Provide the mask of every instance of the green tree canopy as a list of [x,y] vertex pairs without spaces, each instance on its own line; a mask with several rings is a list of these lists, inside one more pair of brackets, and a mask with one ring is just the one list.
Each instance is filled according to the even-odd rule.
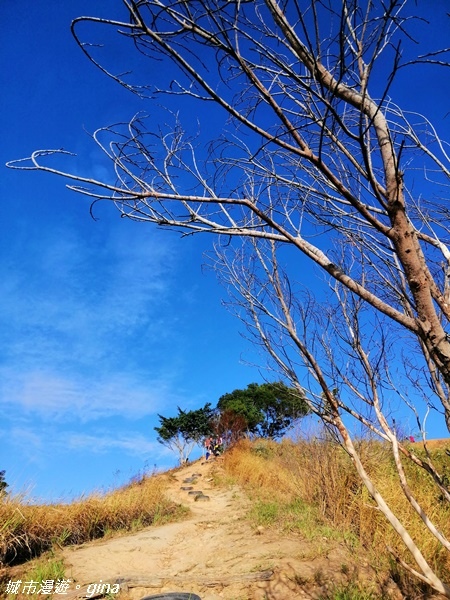
[[294,421],[308,413],[308,408],[303,396],[298,391],[288,387],[282,382],[260,384],[254,383],[249,384],[246,389],[238,389],[224,395],[219,399],[217,407],[220,412],[230,410],[244,418],[247,423],[247,430],[252,434],[262,437],[276,438],[281,437]]
[[178,407],[178,415],[173,417],[166,417],[158,415],[160,422],[160,427],[153,427],[158,435],[157,441],[172,450],[178,452],[180,463],[184,462],[189,456],[196,444],[201,443],[202,439],[212,433],[211,422],[213,414],[213,410],[210,403],[206,403],[204,407],[196,410],[185,411]]

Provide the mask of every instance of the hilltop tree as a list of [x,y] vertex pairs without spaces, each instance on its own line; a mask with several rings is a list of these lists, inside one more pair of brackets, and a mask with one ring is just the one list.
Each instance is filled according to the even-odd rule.
[[[307,401],[310,408],[337,434],[378,509],[395,530],[410,555],[393,550],[397,560],[415,576],[450,598],[450,589],[437,571],[443,559],[425,558],[421,539],[412,539],[408,522],[400,523],[353,442],[354,423],[391,446],[399,490],[443,552],[450,552],[448,524],[437,524],[420,503],[404,467],[405,460],[431,478],[442,501],[450,501],[448,486],[428,455],[425,460],[398,440],[392,418],[396,402],[412,415],[425,439],[425,420],[431,410],[450,428],[450,268],[448,186],[450,173],[447,147],[428,118],[397,105],[402,74],[419,80],[426,63],[448,68],[449,49],[434,47],[432,36],[413,47],[426,22],[414,29],[417,3],[404,0],[286,2],[279,0],[124,0],[125,17],[75,19],[72,29],[80,48],[104,73],[144,99],[163,92],[160,85],[151,91],[146,69],[141,82],[128,70],[121,76],[103,61],[105,45],[86,38],[89,26],[115,28],[139,55],[139,63],[167,58],[179,71],[167,81],[165,91],[193,105],[199,103],[198,113],[214,118],[195,140],[191,125],[146,129],[145,120],[138,115],[128,123],[99,129],[93,137],[111,164],[113,177],[98,181],[45,162],[46,157],[61,158],[57,151],[43,150],[10,166],[52,172],[70,179],[72,189],[94,200],[111,200],[125,217],[188,233],[207,232],[218,235],[213,265],[232,294],[231,305],[247,328],[249,335],[266,350],[270,363]],[[448,17],[433,2],[426,7],[438,24]],[[200,145],[202,135],[214,135],[224,122],[222,133]]]
[[1,470],[0,473],[0,498],[6,495],[7,494],[6,490],[9,486],[5,479],[5,470]]
[[212,427],[214,435],[222,437],[224,447],[228,448],[244,437],[248,429],[248,423],[243,414],[236,413],[233,409],[227,409],[219,410],[217,409],[212,421]]
[[303,393],[299,393],[296,389],[290,389],[282,382],[260,384],[252,383],[248,385],[246,389],[238,389],[224,395],[219,400],[217,406],[219,412],[230,411],[242,417],[246,423],[248,432],[259,437],[277,438],[282,436],[295,420],[303,416],[309,412],[309,408],[305,400]]
[[196,410],[185,411],[178,407],[178,414],[174,417],[166,417],[158,415],[160,422],[160,427],[153,427],[158,435],[158,441],[169,449],[178,453],[180,464],[183,464],[197,444],[201,444],[203,438],[211,434],[212,432],[211,422],[213,414],[210,403],[206,403],[204,407]]

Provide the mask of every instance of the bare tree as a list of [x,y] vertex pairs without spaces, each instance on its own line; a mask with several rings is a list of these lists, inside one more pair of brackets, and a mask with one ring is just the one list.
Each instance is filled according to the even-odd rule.
[[[405,523],[401,522],[378,489],[355,444],[354,422],[359,423],[364,431],[373,434],[391,447],[400,487],[411,506],[431,534],[449,552],[450,542],[422,507],[409,483],[401,457],[407,458],[418,468],[426,471],[446,501],[450,501],[450,493],[445,479],[435,467],[430,453],[424,461],[399,437],[394,419],[389,419],[394,397],[399,397],[411,411],[425,440],[425,432],[416,407],[409,402],[407,389],[425,384],[426,378],[421,367],[409,365],[405,358],[401,362],[395,359],[401,327],[394,327],[384,315],[373,314],[361,298],[352,294],[340,283],[330,284],[335,301],[317,301],[306,289],[293,289],[293,282],[279,265],[277,243],[251,239],[238,251],[217,246],[215,269],[231,292],[231,308],[246,326],[250,338],[265,349],[277,371],[281,371],[297,388],[305,393],[310,408],[340,440],[351,458],[360,477],[379,509],[399,535],[419,567],[419,572],[407,564],[390,548],[393,555],[407,570],[447,596],[450,587],[438,578],[420,551],[420,544],[413,540]],[[251,249],[244,248],[250,243]]]
[[[402,44],[412,40],[407,30],[412,16],[406,0],[282,2],[278,0],[123,0],[126,19],[78,18],[71,29],[83,52],[108,75],[131,91],[145,97],[164,92],[213,107],[227,118],[222,134],[206,141],[176,120],[172,128],[147,128],[145,118],[138,114],[130,122],[98,129],[92,137],[114,166],[115,183],[84,178],[45,161],[51,155],[60,159],[61,150],[35,151],[30,158],[9,163],[14,168],[48,171],[72,180],[68,187],[96,200],[112,200],[124,217],[190,233],[207,232],[219,235],[215,267],[235,295],[235,308],[260,344],[294,387],[309,389],[310,407],[338,433],[364,484],[415,560],[414,568],[402,561],[407,569],[450,598],[450,589],[429,565],[405,526],[398,520],[368,474],[354,444],[346,418],[350,417],[391,445],[402,492],[438,543],[450,551],[449,542],[424,512],[408,485],[400,454],[428,472],[447,501],[450,493],[429,457],[425,462],[402,444],[389,417],[389,390],[404,401],[425,431],[418,409],[393,373],[394,363],[411,389],[422,391],[429,409],[440,411],[450,431],[450,339],[448,335],[450,267],[448,240],[448,206],[442,198],[450,174],[447,147],[426,117],[402,110],[390,96],[399,73],[428,62],[448,67],[449,49],[420,49],[419,56],[402,55]],[[100,46],[83,39],[88,25],[115,28],[142,56],[154,61],[165,55],[178,67],[178,76],[163,91],[133,80],[133,74],[119,75],[104,64]],[[315,285],[295,286],[295,272],[285,272],[297,254],[300,263],[314,265],[330,283],[328,299]]]

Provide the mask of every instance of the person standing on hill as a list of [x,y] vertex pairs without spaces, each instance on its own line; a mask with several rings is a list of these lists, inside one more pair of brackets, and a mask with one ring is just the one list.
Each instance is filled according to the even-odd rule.
[[222,443],[223,445],[223,440],[221,436],[216,437],[218,438],[214,438],[213,445],[213,453],[215,456],[219,456],[223,450]]
[[205,458],[207,462],[211,454],[212,448],[212,441],[210,437],[206,438],[204,443],[205,451]]

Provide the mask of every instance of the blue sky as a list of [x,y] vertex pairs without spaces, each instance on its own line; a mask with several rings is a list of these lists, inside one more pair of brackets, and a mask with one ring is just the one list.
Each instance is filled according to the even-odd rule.
[[[263,379],[258,370],[243,363],[265,362],[239,334],[239,323],[219,304],[224,293],[212,274],[202,272],[203,253],[213,241],[209,237],[181,239],[178,234],[119,219],[113,206],[98,205],[96,222],[89,217],[89,201],[65,189],[63,181],[40,173],[22,173],[1,168],[0,271],[1,303],[0,358],[1,453],[0,464],[13,491],[28,489],[33,497],[54,501],[122,483],[143,469],[172,467],[176,458],[157,443],[153,427],[158,424],[156,413],[173,414],[177,405],[187,409],[217,401],[221,394]],[[19,4],[7,1],[0,3],[0,47],[2,99],[0,165],[40,148],[65,148],[78,154],[76,165],[84,174],[103,175],[105,167],[94,152],[87,131],[120,120],[127,120],[144,107],[140,101],[98,72],[81,53],[70,33],[70,20],[82,14],[107,14],[108,1],[22,0]],[[429,104],[423,90],[432,90],[434,116],[441,121],[448,110],[449,83],[428,73],[421,80],[404,78],[409,90],[404,99],[407,108],[425,109]],[[449,30],[446,23],[438,33],[445,37]],[[442,435],[445,431],[437,427],[430,434]],[[163,67],[159,65],[151,77],[157,77]]]
[[[216,403],[221,394],[262,379],[258,371],[242,363],[241,357],[253,360],[251,346],[239,335],[237,322],[220,304],[223,291],[212,274],[202,272],[203,253],[212,240],[200,238],[180,239],[178,234],[120,220],[113,206],[98,206],[96,222],[89,217],[89,202],[64,188],[64,181],[36,174],[21,173],[1,167],[2,210],[0,244],[1,329],[0,340],[0,404],[2,409],[0,469],[6,469],[8,483],[14,490],[29,489],[34,497],[55,500],[121,483],[145,468],[173,466],[176,458],[155,440],[156,413],[174,414],[177,405],[187,409]],[[0,3],[0,18],[3,29],[1,37],[2,138],[0,164],[43,147],[64,147],[80,154],[81,167],[97,174],[104,168],[92,158],[92,144],[85,132],[129,116],[143,108],[135,97],[110,82],[86,61],[70,35],[70,19],[92,10],[92,2],[61,2],[57,0],[44,2]]]

